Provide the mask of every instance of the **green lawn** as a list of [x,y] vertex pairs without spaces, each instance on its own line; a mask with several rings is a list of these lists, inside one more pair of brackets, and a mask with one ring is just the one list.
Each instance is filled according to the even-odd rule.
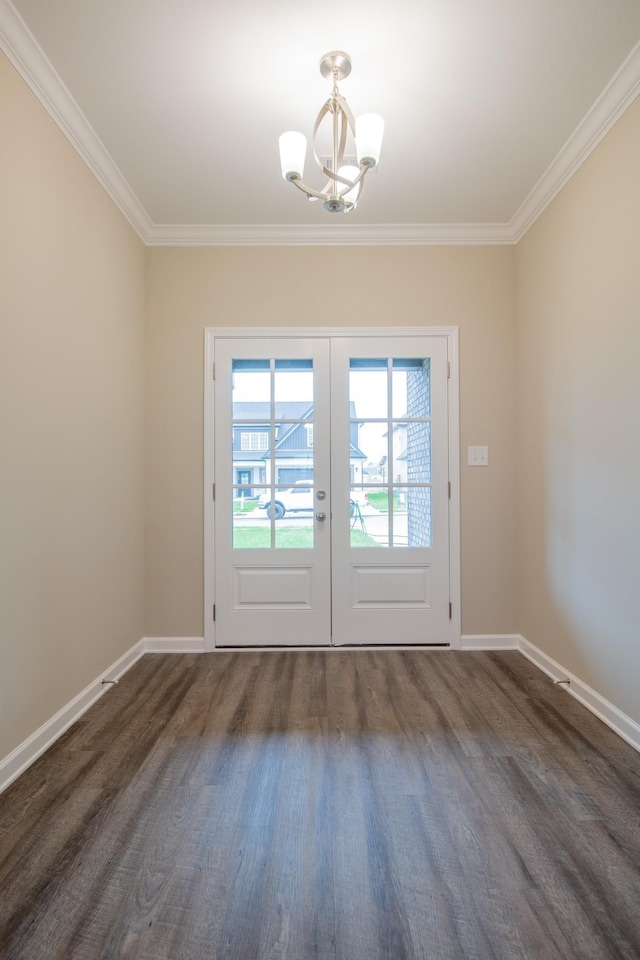
[[[276,522],[276,547],[281,549],[288,548],[313,548],[313,527],[281,527]],[[269,548],[271,544],[269,527],[248,527],[236,528],[234,532],[233,546],[240,549]],[[351,532],[351,546],[357,547],[370,546],[377,546],[376,541],[360,530],[353,528]]]
[[[234,548],[270,548],[271,544],[270,527],[266,525],[258,527],[239,527],[234,529],[233,544]],[[282,548],[308,548],[313,547],[313,527],[281,527],[276,524],[276,546]]]
[[382,512],[388,512],[388,494],[384,491],[380,491],[378,492],[369,492],[367,499],[369,505]]
[[378,545],[374,539],[368,533],[364,533],[356,527],[351,527],[351,547],[377,547]]
[[233,500],[233,513],[242,513],[251,512],[256,509],[258,503],[257,499],[248,499],[238,498]]
[[374,539],[360,529],[353,527],[350,534],[350,545],[353,547],[378,547],[379,545]]
[[[367,499],[369,504],[380,512],[388,513],[388,494],[384,491],[378,492],[369,492]],[[401,504],[399,492],[394,491],[394,513],[406,511],[406,502]]]

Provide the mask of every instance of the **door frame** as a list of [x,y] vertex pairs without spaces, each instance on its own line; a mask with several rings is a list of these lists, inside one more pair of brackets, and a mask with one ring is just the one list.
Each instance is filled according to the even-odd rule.
[[[451,609],[449,649],[461,649],[460,515],[460,441],[459,418],[459,328],[455,326],[363,327],[292,327],[205,327],[204,332],[204,641],[205,652],[215,652],[215,566],[214,562],[215,520],[214,426],[215,422],[214,377],[215,341],[219,339],[261,339],[370,337],[446,337],[449,366],[448,391],[448,459],[449,479],[451,486],[449,504],[449,576]],[[339,650],[349,649],[340,645]],[[359,644],[358,649],[367,649]]]

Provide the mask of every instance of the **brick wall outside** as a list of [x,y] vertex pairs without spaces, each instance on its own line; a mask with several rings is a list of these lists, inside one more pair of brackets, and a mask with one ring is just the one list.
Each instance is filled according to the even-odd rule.
[[[409,489],[407,495],[408,546],[430,546],[432,542],[431,533],[431,488]],[[407,432],[407,482],[424,482],[425,476],[430,479],[431,463],[430,425],[414,423],[408,423]],[[430,369],[430,361],[427,357],[423,362],[422,369],[407,371],[407,418],[431,416]]]

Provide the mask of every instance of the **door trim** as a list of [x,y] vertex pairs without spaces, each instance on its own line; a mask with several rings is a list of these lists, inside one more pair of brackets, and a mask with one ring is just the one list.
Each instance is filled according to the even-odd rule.
[[214,558],[215,531],[214,472],[214,426],[215,420],[213,366],[215,361],[215,340],[220,339],[240,339],[249,338],[272,339],[286,338],[397,337],[446,337],[449,366],[448,393],[448,427],[449,473],[451,492],[449,503],[449,576],[452,610],[449,641],[451,649],[461,649],[460,515],[460,441],[459,418],[459,328],[455,326],[364,327],[302,327],[208,327],[204,329],[204,622],[205,653],[215,651],[214,592],[215,575]]

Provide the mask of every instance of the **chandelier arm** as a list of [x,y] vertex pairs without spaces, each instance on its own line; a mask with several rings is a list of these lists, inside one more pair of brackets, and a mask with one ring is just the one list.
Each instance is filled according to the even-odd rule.
[[336,184],[343,184],[347,187],[346,191],[343,188],[342,193],[347,192],[353,187],[353,183],[339,174],[339,170],[343,162],[348,131],[350,127],[355,138],[355,130],[353,117],[345,99],[339,93],[336,88],[334,99],[334,110],[339,118],[340,134],[340,139],[337,152],[337,161],[335,165],[334,174],[333,178]]
[[357,194],[353,203],[354,207],[358,202],[362,191],[364,180],[364,173],[367,171],[362,171],[362,173],[356,178],[355,183],[357,186],[358,190]]
[[318,130],[322,121],[330,110],[332,102],[332,98],[329,98],[318,113],[314,126],[312,134],[312,142],[314,157],[317,165],[326,176],[331,177],[331,172],[322,162],[318,154],[316,146],[316,139]]
[[342,95],[339,94],[334,98],[341,111],[347,119],[350,128],[355,138],[355,119],[351,110],[346,100]]
[[348,122],[345,122],[346,116],[341,109],[339,116],[340,126],[340,141],[338,151],[338,160],[335,173],[337,173],[343,161],[348,129]]
[[[342,117],[336,102],[337,88],[336,76],[334,72],[334,83],[332,109],[332,171],[335,175],[340,168],[342,158],[340,151],[340,147],[338,138],[341,133],[342,122]],[[332,196],[336,196],[338,188],[334,186],[332,189]]]
[[326,200],[330,194],[318,191],[308,186],[299,178],[293,178],[289,181],[293,184],[311,200]]

